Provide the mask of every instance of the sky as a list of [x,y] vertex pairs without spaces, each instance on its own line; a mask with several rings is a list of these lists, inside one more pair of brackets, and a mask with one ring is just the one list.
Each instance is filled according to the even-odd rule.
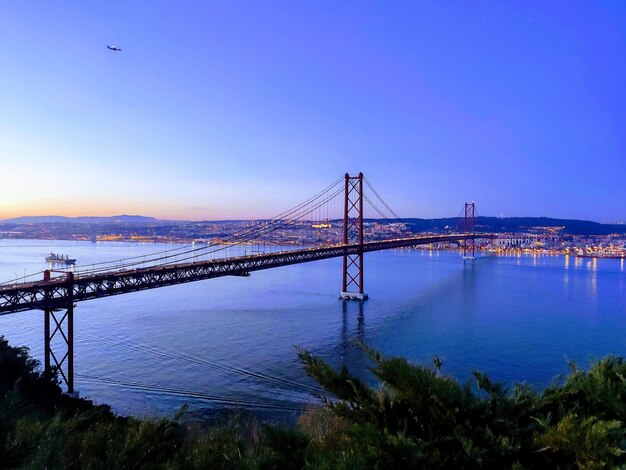
[[[363,173],[402,217],[456,217],[465,201],[475,200],[479,215],[568,217],[613,223],[626,220],[626,1],[549,1],[377,1],[168,1],[46,2],[0,1],[0,218],[28,215],[97,215],[132,214],[188,220],[270,217],[308,198],[345,173]],[[108,51],[107,43],[124,49],[120,53]]]

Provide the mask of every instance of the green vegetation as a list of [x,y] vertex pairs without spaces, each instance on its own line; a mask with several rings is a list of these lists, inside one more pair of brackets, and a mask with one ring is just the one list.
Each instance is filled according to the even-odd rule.
[[308,409],[299,419],[298,425],[288,428],[239,420],[202,430],[178,419],[142,420],[117,416],[107,407],[62,395],[55,378],[38,373],[38,363],[30,358],[26,348],[11,348],[6,340],[0,336],[0,468],[86,468],[93,469],[136,468],[165,469],[226,468],[293,469],[306,468],[564,468],[626,468],[626,360],[609,355],[584,372],[572,365],[569,377],[539,393],[522,384],[508,390],[479,372],[465,385],[441,374],[441,360],[435,358],[433,367],[411,364],[402,358],[382,358],[377,352],[367,350],[372,361],[371,372],[382,384],[376,389],[351,376],[345,368],[337,371],[305,350],[299,352],[306,371],[333,396],[321,406]]

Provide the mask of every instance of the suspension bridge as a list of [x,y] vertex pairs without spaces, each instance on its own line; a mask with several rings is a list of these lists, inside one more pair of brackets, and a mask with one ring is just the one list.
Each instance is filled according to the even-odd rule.
[[[255,271],[339,257],[343,259],[340,298],[346,300],[364,300],[368,297],[364,290],[364,254],[369,252],[439,243],[457,243],[462,246],[464,258],[474,259],[476,239],[494,238],[493,234],[474,234],[475,203],[465,203],[458,232],[444,235],[418,235],[402,230],[383,235],[365,230],[365,208],[375,211],[376,219],[398,225],[402,220],[360,172],[356,177],[346,174],[314,196],[275,217],[235,231],[218,241],[200,245],[186,245],[150,254],[60,270],[50,269],[0,284],[0,315],[37,309],[44,311],[44,366],[46,371],[57,370],[69,393],[74,393],[74,310],[77,302],[226,276],[246,276]],[[295,228],[304,226],[313,227],[341,227],[336,233],[338,240],[326,236],[305,247],[298,245],[295,249],[265,252],[257,250],[250,254],[227,256],[228,250],[235,246],[243,246],[266,239],[273,233],[281,236]]]

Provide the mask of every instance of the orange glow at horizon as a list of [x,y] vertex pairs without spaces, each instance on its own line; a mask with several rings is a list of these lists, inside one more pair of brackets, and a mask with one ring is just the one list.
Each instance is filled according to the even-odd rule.
[[178,220],[193,221],[206,220],[251,219],[271,216],[271,214],[253,217],[242,210],[233,209],[211,210],[207,208],[183,208],[173,205],[161,205],[156,209],[153,204],[140,204],[121,201],[104,205],[93,201],[80,201],[70,204],[59,201],[49,201],[45,203],[37,202],[31,202],[15,206],[0,203],[0,220],[22,217],[51,216],[74,217],[109,217],[123,215],[136,215],[165,220]]

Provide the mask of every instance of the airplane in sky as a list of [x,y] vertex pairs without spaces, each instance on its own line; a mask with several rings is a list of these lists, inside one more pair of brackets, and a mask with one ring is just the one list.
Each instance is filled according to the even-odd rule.
[[115,46],[107,45],[107,48],[112,51],[121,52],[122,50],[122,49]]

